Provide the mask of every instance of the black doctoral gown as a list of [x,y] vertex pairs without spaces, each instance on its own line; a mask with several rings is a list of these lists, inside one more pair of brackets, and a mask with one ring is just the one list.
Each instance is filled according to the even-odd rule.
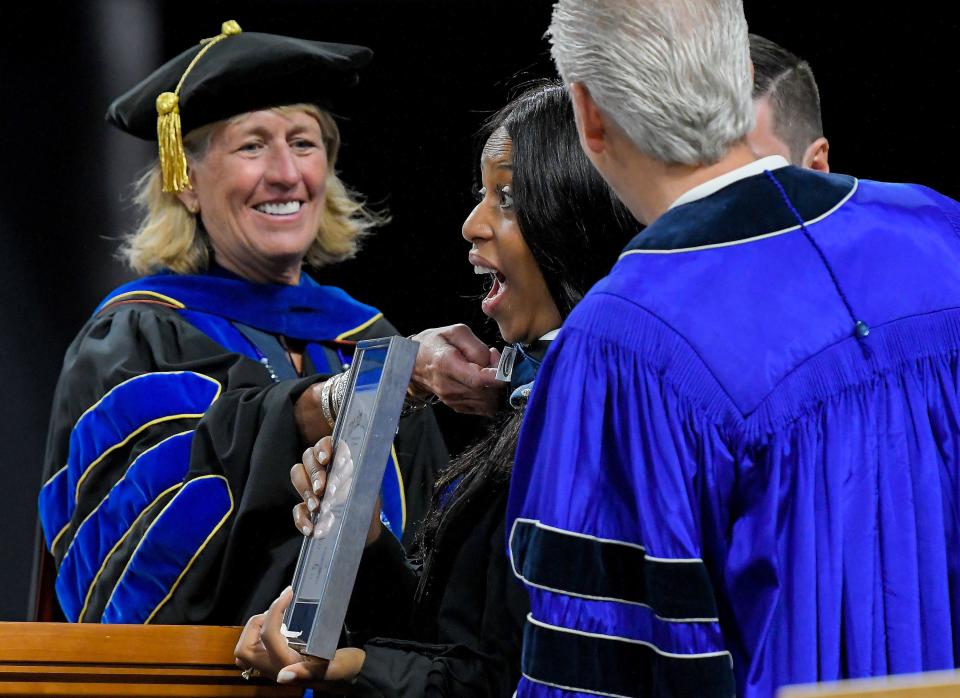
[[[291,510],[300,500],[289,481],[289,470],[306,448],[293,419],[294,402],[309,385],[349,364],[353,341],[397,334],[377,310],[357,302],[340,289],[321,286],[304,274],[299,287],[252,284],[223,272],[192,276],[168,274],[146,277],[116,290],[103,302],[69,348],[54,399],[39,511],[46,543],[57,564],[56,596],[69,621],[133,623],[239,624],[266,607],[290,581],[302,539],[292,525]],[[432,413],[426,409],[403,418],[382,490],[385,524],[406,544],[427,506],[435,475],[448,459]],[[303,346],[306,378],[295,377],[281,345],[290,342]]]

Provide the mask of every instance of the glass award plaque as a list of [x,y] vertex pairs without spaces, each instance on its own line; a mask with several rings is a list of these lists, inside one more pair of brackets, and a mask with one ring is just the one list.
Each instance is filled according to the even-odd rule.
[[359,341],[351,368],[347,393],[337,419],[332,437],[334,450],[327,472],[327,488],[313,519],[316,534],[304,539],[293,582],[293,599],[284,616],[285,634],[291,647],[304,654],[329,660],[334,656],[385,470],[419,347],[417,342],[399,337]]

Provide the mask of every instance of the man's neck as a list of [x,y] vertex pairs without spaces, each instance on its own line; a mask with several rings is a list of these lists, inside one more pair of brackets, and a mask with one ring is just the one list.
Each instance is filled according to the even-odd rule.
[[647,225],[651,224],[667,211],[680,196],[697,186],[754,161],[756,157],[745,143],[734,145],[719,162],[706,166],[668,165],[635,152],[627,164],[623,185],[615,187],[618,196],[636,218]]

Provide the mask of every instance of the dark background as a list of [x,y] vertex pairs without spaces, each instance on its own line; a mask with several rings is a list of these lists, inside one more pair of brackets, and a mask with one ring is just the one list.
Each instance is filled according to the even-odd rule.
[[[512,88],[533,77],[553,75],[544,35],[551,3],[541,0],[374,0],[230,1],[74,0],[70,2],[5,3],[0,10],[0,51],[2,152],[0,202],[0,359],[0,537],[0,620],[26,619],[36,518],[48,409],[63,353],[76,331],[104,294],[129,276],[112,258],[118,236],[132,227],[128,185],[156,154],[151,146],[106,127],[102,117],[108,102],[168,58],[204,37],[216,35],[223,19],[236,19],[245,30],[366,44],[376,51],[375,63],[364,73],[357,101],[341,124],[344,142],[339,167],[344,179],[392,214],[393,222],[378,233],[358,259],[321,273],[320,282],[341,285],[362,300],[383,309],[403,333],[460,321],[474,325],[490,343],[497,334],[478,311],[479,282],[468,267],[459,225],[472,205],[475,164],[473,136],[484,117],[507,101]],[[960,126],[954,105],[960,75],[955,53],[960,36],[959,10],[934,9],[934,3],[915,2],[883,15],[876,3],[792,3],[745,0],[750,27],[809,59],[818,77],[833,170],[866,178],[923,183],[960,199]],[[447,425],[463,430],[464,423],[442,415]]]

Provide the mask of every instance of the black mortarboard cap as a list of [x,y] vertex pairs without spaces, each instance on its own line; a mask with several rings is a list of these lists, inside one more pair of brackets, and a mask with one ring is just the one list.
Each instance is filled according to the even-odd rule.
[[169,61],[112,103],[105,115],[109,123],[137,137],[159,141],[165,191],[179,191],[187,186],[182,150],[182,133],[247,111],[298,103],[311,103],[330,110],[338,102],[343,92],[358,82],[357,71],[372,59],[372,50],[361,46],[313,41],[271,34],[242,32],[236,22],[224,22],[222,33],[187,50]]

